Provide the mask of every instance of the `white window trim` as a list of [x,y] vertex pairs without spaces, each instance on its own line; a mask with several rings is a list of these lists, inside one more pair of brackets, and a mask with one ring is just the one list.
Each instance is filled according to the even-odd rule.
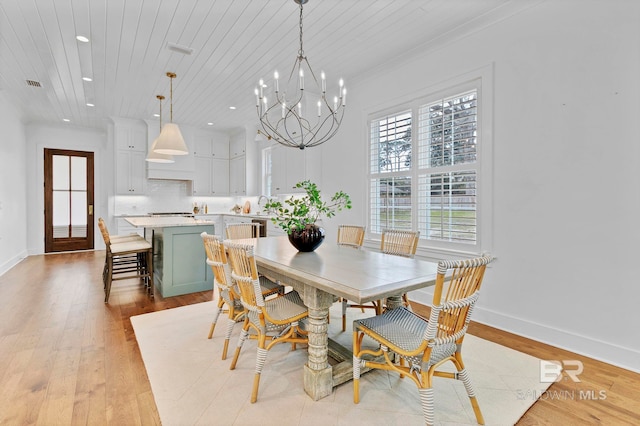
[[[477,241],[475,245],[437,243],[437,247],[421,238],[417,253],[419,257],[437,259],[459,257],[457,256],[471,257],[486,253],[492,252],[493,239],[493,121],[494,89],[493,85],[494,75],[493,64],[487,65],[425,88],[416,97],[416,92],[394,100],[393,104],[389,103],[364,112],[367,142],[366,169],[366,216],[367,224],[371,224],[371,217],[369,183],[372,175],[369,166],[371,145],[369,138],[370,122],[409,108],[417,114],[417,109],[413,106],[426,103],[469,89],[477,88],[478,98],[478,147],[477,154],[479,161],[477,219],[478,228]],[[372,248],[379,248],[381,234],[372,234],[368,228],[364,246]],[[412,179],[412,189],[417,185],[418,169],[417,164],[410,172]],[[412,214],[412,228],[417,230],[417,214]],[[412,191],[412,204],[417,206],[417,191]],[[414,136],[412,152],[417,153],[417,137]],[[417,127],[417,115],[413,115],[412,125]],[[413,126],[411,135],[417,135],[417,129]],[[390,178],[396,173],[389,173]],[[407,173],[398,172],[402,175],[407,175]]]

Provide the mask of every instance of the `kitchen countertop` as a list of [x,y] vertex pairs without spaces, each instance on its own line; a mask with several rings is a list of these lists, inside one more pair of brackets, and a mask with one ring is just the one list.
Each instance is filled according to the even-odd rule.
[[134,227],[145,228],[156,228],[169,227],[186,226],[209,225],[215,225],[214,221],[202,219],[196,219],[192,217],[170,216],[155,216],[133,217],[124,217],[124,219]]

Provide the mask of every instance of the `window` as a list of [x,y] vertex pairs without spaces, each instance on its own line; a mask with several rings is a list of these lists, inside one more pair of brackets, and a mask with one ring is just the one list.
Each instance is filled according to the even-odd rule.
[[478,201],[478,182],[480,173],[479,136],[478,131],[479,103],[478,80],[475,84],[446,91],[445,96],[430,96],[412,102],[382,116],[373,116],[370,120],[370,195],[370,219],[369,228],[372,233],[381,233],[384,228],[419,230],[421,239],[430,247],[477,251],[479,240]]

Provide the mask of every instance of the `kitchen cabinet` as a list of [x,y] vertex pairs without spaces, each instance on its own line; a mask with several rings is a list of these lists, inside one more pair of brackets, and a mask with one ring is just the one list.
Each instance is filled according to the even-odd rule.
[[319,147],[316,147],[303,150],[291,148],[280,145],[276,145],[271,148],[271,172],[272,176],[271,193],[275,195],[279,194],[298,193],[304,191],[295,187],[296,183],[306,180],[310,180],[316,183],[320,182],[321,174],[321,157],[322,153]]
[[114,144],[116,148],[115,157],[115,185],[116,193],[120,195],[142,195],[145,191],[145,165],[147,138],[145,126],[138,122],[133,120],[123,119],[114,120]]
[[147,143],[146,134],[146,130],[143,128],[135,125],[135,123],[129,123],[118,121],[115,128],[115,145],[117,150],[142,152],[146,153]]
[[195,162],[196,166],[195,175],[193,183],[193,196],[223,196],[229,194],[229,160],[221,158],[221,159],[206,157],[195,157]]
[[229,144],[227,138],[215,136],[212,138],[200,138],[196,139],[194,148],[195,170],[193,185],[193,196],[219,196],[229,195],[230,190],[229,185],[230,178],[229,171],[230,170],[228,156]]
[[233,159],[233,158],[245,155],[246,146],[245,135],[243,131],[239,133],[235,134],[230,138],[229,147],[229,158]]
[[237,196],[246,194],[246,171],[245,156],[243,155],[238,157],[232,158],[229,162],[229,191],[230,195]]

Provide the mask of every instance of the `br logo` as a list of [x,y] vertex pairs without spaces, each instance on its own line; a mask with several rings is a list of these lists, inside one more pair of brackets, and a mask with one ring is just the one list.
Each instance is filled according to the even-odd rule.
[[574,382],[580,382],[579,376],[583,371],[584,367],[582,362],[578,360],[565,360],[561,361],[553,360],[540,360],[540,383],[547,383],[558,382],[562,380],[563,374]]

